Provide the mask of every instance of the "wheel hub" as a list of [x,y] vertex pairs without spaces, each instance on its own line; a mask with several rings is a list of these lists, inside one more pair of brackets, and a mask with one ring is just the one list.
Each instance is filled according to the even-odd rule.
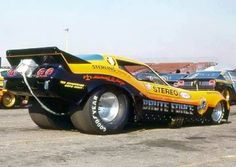
[[119,103],[118,99],[116,95],[110,92],[105,92],[100,98],[98,104],[98,113],[101,119],[105,122],[109,122],[113,121],[116,117],[119,111]]
[[220,122],[221,121],[224,110],[224,109],[221,103],[219,103],[213,110],[213,111],[211,115],[213,121],[216,122]]

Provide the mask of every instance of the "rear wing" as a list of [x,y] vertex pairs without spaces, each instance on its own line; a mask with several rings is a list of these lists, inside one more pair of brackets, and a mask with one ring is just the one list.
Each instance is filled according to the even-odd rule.
[[79,58],[75,56],[65,52],[61,50],[56,47],[45,47],[43,48],[32,48],[26,49],[8,50],[6,53],[6,57],[9,62],[11,66],[15,67],[19,64],[22,59],[32,59],[39,65],[46,63],[51,64],[60,64],[66,69],[71,71],[69,68],[68,64],[88,64],[89,62]]

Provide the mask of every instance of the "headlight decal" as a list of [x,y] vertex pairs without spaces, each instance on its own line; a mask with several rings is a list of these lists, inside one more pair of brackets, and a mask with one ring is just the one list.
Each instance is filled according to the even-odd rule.
[[200,105],[197,107],[198,111],[203,110],[205,110],[207,106],[207,102],[206,99],[203,98],[202,100],[201,98]]

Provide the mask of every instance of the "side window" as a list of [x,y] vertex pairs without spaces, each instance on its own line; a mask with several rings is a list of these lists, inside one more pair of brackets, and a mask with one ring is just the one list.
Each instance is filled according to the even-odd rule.
[[167,84],[161,79],[161,77],[156,74],[152,69],[147,66],[133,63],[129,62],[128,62],[117,60],[117,61],[119,68],[129,73],[130,74],[135,78],[140,81],[142,81],[154,83],[165,85]]

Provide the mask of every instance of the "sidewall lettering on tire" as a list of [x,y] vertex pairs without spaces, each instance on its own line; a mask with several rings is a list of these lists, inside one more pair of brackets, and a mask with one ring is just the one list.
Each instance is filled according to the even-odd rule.
[[94,121],[94,122],[98,129],[99,129],[104,132],[108,131],[107,130],[107,129],[100,118],[98,112],[98,96],[94,95],[96,96],[93,96],[93,98],[91,108],[92,114],[92,118]]

